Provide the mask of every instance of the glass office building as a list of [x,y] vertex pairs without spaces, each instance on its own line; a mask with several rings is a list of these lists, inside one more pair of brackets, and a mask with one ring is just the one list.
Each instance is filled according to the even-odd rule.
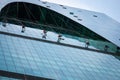
[[[53,6],[57,5],[64,10],[68,10],[68,11],[72,8],[71,7],[45,2],[43,2],[39,0],[35,0],[36,3],[40,2],[41,6],[37,6],[35,4],[29,3],[28,4],[29,0],[24,0],[21,2],[15,2],[17,0],[11,0],[12,2],[8,4],[1,9],[0,18],[0,80],[120,80],[120,65],[119,42],[116,42],[118,41],[112,39],[109,34],[105,34],[105,36],[102,35],[104,34],[99,34],[99,31],[95,32],[94,33],[93,29],[85,26],[89,24],[83,25],[86,18],[83,14],[83,18],[78,18],[80,17],[75,15],[74,11],[77,8],[73,8],[72,7],[73,11],[68,12],[70,16],[76,19],[74,20],[63,15],[51,10],[48,9]],[[92,12],[80,9],[79,13],[84,12],[85,16],[89,16],[91,13],[96,15],[91,15],[91,20],[93,17],[93,20],[100,17],[105,16],[100,13]],[[47,30],[47,35],[46,40],[42,38],[43,34],[43,30]],[[57,43],[58,38],[58,34],[61,34],[63,39],[65,39],[58,42]],[[85,42],[86,39],[89,40],[90,44],[88,48],[85,47],[86,43]],[[108,45],[109,47],[107,51],[103,50],[105,45]],[[21,33],[22,27],[24,24],[25,26],[25,31]],[[114,26],[114,24],[119,25],[119,24],[112,20],[113,24],[111,23],[112,26]],[[81,22],[83,21],[83,24],[79,24],[77,22],[76,20]],[[117,34],[120,29],[119,29],[116,30],[116,32],[112,31]],[[37,12],[40,8],[41,12],[40,10],[39,15]],[[94,25],[100,24],[99,22],[95,22],[98,23]],[[4,0],[6,1],[10,1],[10,0]],[[115,36],[120,36],[119,34]],[[50,4],[51,5],[46,5],[46,4]],[[0,4],[2,5],[2,1]],[[19,12],[23,11],[23,13]],[[65,14],[67,14],[66,11]],[[28,12],[25,11],[27,10]]]

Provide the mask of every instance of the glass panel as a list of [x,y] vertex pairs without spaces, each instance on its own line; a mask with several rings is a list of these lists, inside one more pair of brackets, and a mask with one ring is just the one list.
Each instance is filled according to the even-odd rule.
[[[0,34],[0,61],[1,67],[0,65],[0,70],[2,70],[19,73],[31,75],[36,76],[49,78],[53,79],[68,80],[81,80],[79,79],[88,80],[101,80],[99,79],[108,80],[119,80],[120,78],[120,59],[117,59],[120,57],[115,57],[111,55],[104,54],[97,52],[89,51],[75,48],[69,47],[48,43],[27,39],[10,36],[6,35]],[[32,29],[32,30],[28,28],[28,30],[23,34],[18,32],[17,30],[20,30],[20,26],[13,26],[17,28],[18,29],[12,28],[14,27],[7,27],[5,31],[9,30],[11,28],[13,29],[13,33],[29,36],[33,36],[34,38],[34,34],[36,31],[36,30]],[[55,35],[55,33],[48,32],[50,33],[48,37],[48,39],[51,39],[50,35],[51,36]],[[68,43],[69,41],[70,40],[74,42],[72,43],[76,42],[77,45],[77,41],[75,40],[68,39]],[[38,33],[35,33],[39,35],[35,35],[36,36],[40,38],[41,37]],[[57,40],[55,39],[57,38],[53,38],[53,41]],[[40,34],[42,30],[37,30],[39,31]],[[28,33],[31,33],[31,35],[28,35]],[[33,31],[33,32],[30,31],[34,30]]]

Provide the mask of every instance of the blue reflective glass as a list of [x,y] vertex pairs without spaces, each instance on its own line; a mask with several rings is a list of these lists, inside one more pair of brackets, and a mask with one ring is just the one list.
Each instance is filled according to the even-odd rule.
[[[119,80],[120,78],[120,60],[118,59],[114,56],[100,53],[96,52],[79,49],[68,47],[43,42],[39,41],[32,40],[21,38],[10,36],[0,34],[0,61],[1,67],[0,65],[0,70],[5,70],[9,71],[14,72],[31,75],[36,76],[49,78],[61,80],[101,80],[99,79],[108,80]],[[27,33],[23,34],[21,35],[27,35]],[[103,77],[104,75],[104,79]]]

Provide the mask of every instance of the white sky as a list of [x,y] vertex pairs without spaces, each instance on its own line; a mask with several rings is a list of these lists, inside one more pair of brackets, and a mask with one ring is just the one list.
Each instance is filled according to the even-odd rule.
[[65,5],[79,8],[84,9],[95,11],[99,12],[104,13],[111,17],[120,23],[120,0],[45,0],[43,1],[48,1],[49,2],[61,4]]

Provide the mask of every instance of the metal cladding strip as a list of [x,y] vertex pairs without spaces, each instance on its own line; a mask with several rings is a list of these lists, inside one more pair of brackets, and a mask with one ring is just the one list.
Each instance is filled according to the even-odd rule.
[[[0,0],[0,12],[1,10],[1,9],[7,5],[7,4],[15,2],[25,2],[33,4],[40,6],[45,7],[56,12],[65,16],[86,27],[92,31],[106,39],[116,45],[120,47],[120,23],[119,23],[108,16],[102,13],[95,12],[81,9],[75,8],[70,7],[57,4],[47,2],[43,3],[43,1],[39,0]],[[69,13],[71,12],[75,13],[72,15]],[[51,7],[46,7],[49,6]],[[73,17],[76,16],[78,17]]]
[[0,76],[6,77],[9,78],[13,78],[23,80],[53,80],[55,79],[51,79],[40,77],[30,75],[24,74],[13,72],[6,71],[2,70],[0,70]]
[[62,43],[60,43],[48,40],[41,39],[33,37],[26,36],[22,35],[16,34],[5,32],[0,31],[0,34],[11,36],[16,37],[22,38],[26,39],[39,41],[43,42],[47,42],[47,43],[59,45],[69,47],[80,49],[91,51],[97,52],[100,53],[112,55],[116,56],[120,56],[120,53],[117,53],[107,52],[99,50],[87,48],[74,45]]

